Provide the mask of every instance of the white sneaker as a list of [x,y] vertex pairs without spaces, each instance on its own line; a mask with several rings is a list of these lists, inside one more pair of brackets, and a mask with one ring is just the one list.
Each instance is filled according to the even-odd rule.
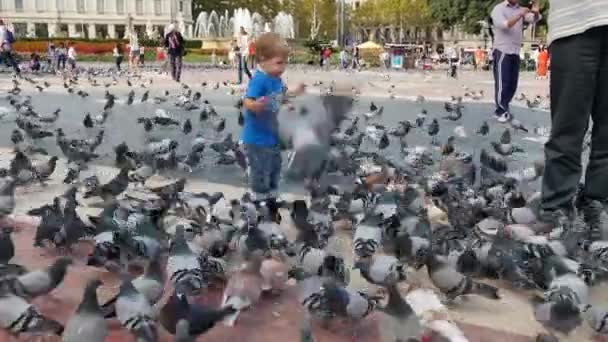
[[500,115],[495,115],[498,122],[501,123],[506,123],[512,120],[513,117],[512,116],[509,112],[506,112]]

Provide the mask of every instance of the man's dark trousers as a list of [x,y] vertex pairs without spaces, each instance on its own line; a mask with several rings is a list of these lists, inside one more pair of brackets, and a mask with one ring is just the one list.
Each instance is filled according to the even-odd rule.
[[519,76],[520,58],[518,54],[507,54],[495,49],[493,52],[494,63],[493,64],[493,69],[495,84],[495,91],[496,115],[501,115],[509,111],[509,105],[517,90]]
[[545,145],[545,154],[546,162],[542,188],[542,211],[551,212],[559,209],[570,210],[582,175],[581,157],[584,137],[589,126],[589,118],[593,121],[592,129],[591,150],[585,176],[585,186],[582,194],[584,199],[604,201],[608,199],[608,26],[591,29],[581,34],[556,40],[550,45],[551,59],[551,111],[552,127],[550,139]]

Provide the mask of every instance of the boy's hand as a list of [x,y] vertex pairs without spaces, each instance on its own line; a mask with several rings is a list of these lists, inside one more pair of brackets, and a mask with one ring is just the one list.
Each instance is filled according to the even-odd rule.
[[250,100],[246,101],[245,106],[247,109],[255,113],[260,113],[264,111],[266,103],[266,98],[262,97],[256,100]]
[[304,93],[306,89],[306,85],[304,83],[300,83],[294,90],[294,94],[298,96],[304,94]]

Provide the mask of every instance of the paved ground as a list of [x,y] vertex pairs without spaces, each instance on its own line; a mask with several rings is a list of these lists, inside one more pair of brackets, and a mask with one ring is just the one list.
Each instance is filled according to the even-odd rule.
[[[313,108],[319,105],[315,95],[322,90],[311,85],[321,80],[324,86],[333,81],[355,85],[362,94],[354,112],[363,112],[372,100],[386,108],[382,124],[390,125],[402,119],[413,120],[422,108],[427,109],[432,117],[444,116],[441,102],[451,95],[463,96],[466,86],[471,91],[484,90],[484,99],[468,103],[463,122],[469,137],[457,139],[465,150],[475,151],[502,132],[494,128],[491,136],[482,140],[475,138],[474,130],[492,112],[492,86],[491,74],[484,72],[464,72],[459,79],[448,79],[442,71],[432,73],[363,71],[354,73],[334,70],[322,71],[302,67],[289,70],[285,77],[288,84],[303,82],[309,85],[308,95],[297,103]],[[470,341],[528,341],[542,329],[533,319],[532,312],[525,295],[505,289],[503,299],[496,303],[474,298],[449,308],[449,316],[458,323]],[[301,311],[291,290],[277,298],[265,298],[261,304],[243,315],[236,329],[218,328],[210,332],[200,341],[227,341],[241,338],[246,341],[297,340]],[[85,112],[99,113],[103,105],[102,95],[106,88],[89,86],[83,79],[79,87],[92,95],[86,99],[67,94],[58,78],[45,77],[53,86],[39,94],[31,85],[22,85],[24,94],[32,96],[35,107],[45,114],[60,106],[63,110],[58,126],[65,127],[69,136],[87,136],[93,133],[82,128],[81,122]],[[167,109],[180,120],[192,116],[194,123],[198,114],[181,112],[173,107],[172,102],[159,106],[147,103],[126,106],[123,101],[130,89],[122,78],[118,85],[108,88],[120,98],[107,124],[108,142],[102,146],[101,151],[111,157],[111,147],[123,140],[136,147],[145,138],[134,122],[136,117],[150,115],[159,107]],[[116,291],[117,280],[110,274],[85,266],[83,260],[87,247],[83,244],[77,263],[63,286],[55,293],[60,302],[36,301],[40,310],[63,322],[80,300],[83,284],[89,277],[100,276],[105,283],[99,294],[105,299]],[[190,186],[209,191],[222,191],[230,197],[237,197],[243,190],[242,174],[234,167],[216,167],[211,159],[203,169],[194,174]],[[59,182],[66,171],[62,164],[55,178],[48,187],[19,189],[17,215],[30,208],[48,202],[66,187]],[[48,253],[32,247],[32,231],[23,230],[14,235],[18,248],[16,259],[31,268],[43,267],[48,264]],[[217,90],[204,90],[202,95],[217,107],[219,113],[228,117],[227,130],[237,133],[236,112],[232,106],[239,94],[231,94],[232,87],[222,87]],[[235,74],[229,71],[189,69],[185,71],[183,81],[198,91],[203,82],[211,83],[234,80]],[[527,153],[514,162],[515,167],[542,157],[542,145],[537,141],[543,137],[519,134],[515,137],[518,143],[525,147]],[[145,73],[144,78],[151,97],[159,95],[166,89],[175,95],[180,87],[165,76]],[[548,127],[548,112],[518,106],[513,111],[530,128]],[[356,341],[377,341],[380,335],[378,329],[383,318],[380,314],[374,314],[360,326]],[[546,96],[549,82],[535,80],[531,74],[523,74],[520,90],[533,97],[537,95]],[[346,341],[350,339],[347,328],[339,324],[330,331],[315,327],[315,336],[318,341]],[[8,137],[13,126],[11,113],[0,124],[0,146],[10,147]],[[91,170],[103,178],[110,178],[115,171],[107,166],[107,159]],[[575,335],[561,340],[568,341],[580,341],[592,339],[589,330],[581,328]],[[453,134],[456,124],[442,122],[441,141]],[[428,137],[421,131],[412,134],[412,144],[428,145]],[[191,138],[171,131],[159,131],[157,135],[174,137],[185,144]],[[116,326],[110,341],[124,341],[130,339]],[[604,303],[608,298],[603,288],[595,288],[593,298]],[[9,89],[10,79],[0,73],[0,94]],[[212,291],[200,301],[218,303],[218,291]],[[0,167],[12,157],[5,147],[0,152]],[[301,195],[301,190],[295,185],[283,188],[293,196]],[[43,143],[52,154],[57,153],[53,138]],[[411,100],[421,95],[428,100],[423,104],[417,104]],[[135,82],[136,99],[145,91]],[[9,107],[2,97],[0,101],[0,112]],[[210,134],[209,127],[196,127],[206,136]],[[4,336],[0,335],[0,341],[9,340]],[[147,81],[151,77],[154,81],[151,86]],[[429,285],[422,273],[422,282]],[[170,340],[166,334],[162,340]]]

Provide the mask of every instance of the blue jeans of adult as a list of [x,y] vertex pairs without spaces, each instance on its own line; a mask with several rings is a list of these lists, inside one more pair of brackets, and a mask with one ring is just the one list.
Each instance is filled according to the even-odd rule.
[[20,73],[20,69],[16,60],[14,56],[10,50],[1,51],[0,49],[0,54],[5,63],[9,66],[13,67],[14,71],[18,74]]
[[238,67],[238,83],[241,84],[243,80],[243,72],[247,75],[250,80],[252,76],[247,64],[247,56],[242,55],[242,54],[238,56],[239,60]]
[[559,39],[551,44],[551,75],[550,86],[552,127],[550,137],[545,146],[545,168],[542,185],[542,198],[541,207],[546,213],[560,209],[566,211],[570,210],[580,182],[582,173],[581,158],[584,138],[591,118],[592,122],[591,150],[585,175],[582,199],[597,200],[605,202],[608,198],[608,181],[604,181],[608,171],[608,86],[608,26],[591,29],[581,34]]
[[249,184],[253,195],[256,201],[261,201],[269,199],[273,199],[277,197],[282,165],[282,160],[279,146],[273,147],[269,147],[247,144],[246,151],[249,169]]
[[493,69],[495,84],[495,102],[496,106],[495,115],[501,115],[510,110],[510,104],[516,92],[518,84],[520,63],[520,58],[518,54],[507,54],[495,49],[493,53],[494,62]]
[[181,78],[182,64],[182,60],[183,58],[180,52],[177,54],[170,54],[170,59],[171,71],[172,79],[177,82],[180,82]]

